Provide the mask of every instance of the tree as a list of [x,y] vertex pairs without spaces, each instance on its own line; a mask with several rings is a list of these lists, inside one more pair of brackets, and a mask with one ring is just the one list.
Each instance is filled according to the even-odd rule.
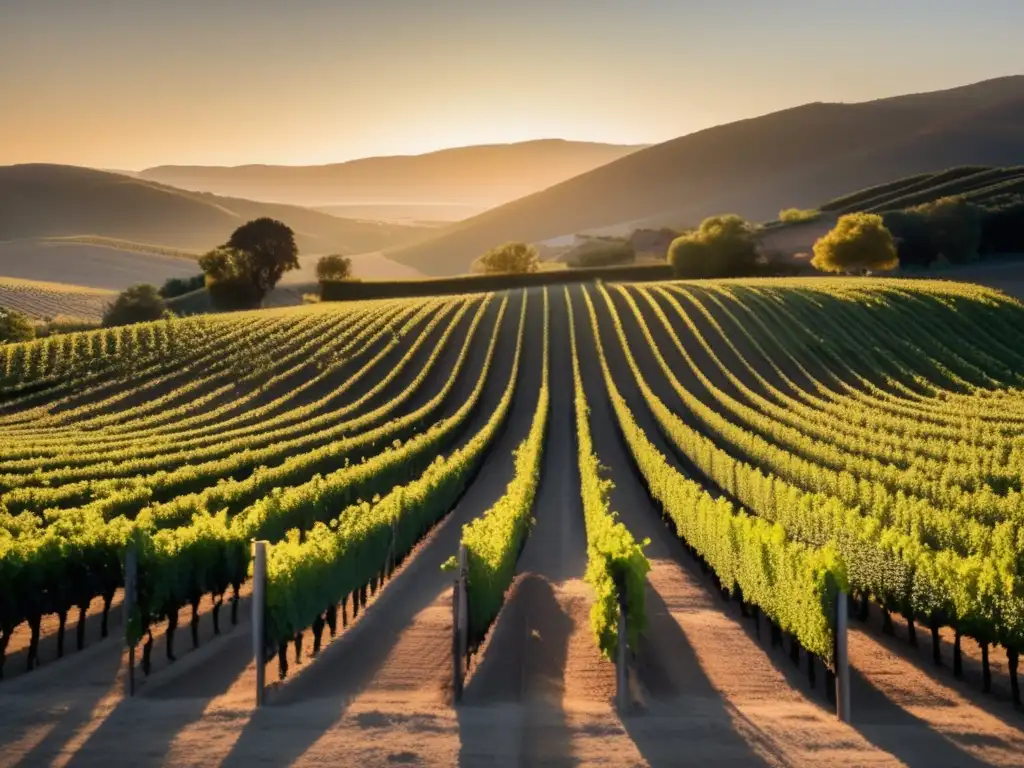
[[264,217],[250,221],[236,229],[225,245],[248,254],[250,278],[262,297],[275,286],[286,271],[299,268],[298,251],[293,232],[288,226],[277,220]]
[[349,280],[352,276],[352,269],[351,258],[336,254],[332,254],[323,257],[318,260],[316,268],[317,278],[319,282]]
[[731,214],[706,218],[697,230],[686,233],[675,239],[669,247],[667,257],[675,275],[681,278],[701,278],[741,276],[757,273],[759,255],[753,227],[739,216]]
[[818,240],[813,246],[814,256],[811,263],[817,269],[828,272],[842,272],[866,270],[875,271],[892,270],[900,265],[894,240],[879,214],[854,213],[841,216],[836,225],[829,233]]
[[257,307],[269,291],[274,288],[285,272],[299,267],[298,252],[293,231],[280,221],[264,217],[250,221],[236,229],[226,243],[203,257],[199,263],[206,277],[206,284],[219,309]]
[[143,284],[130,287],[121,293],[109,307],[103,317],[103,326],[108,327],[124,325],[161,319],[171,316],[155,286]]
[[223,245],[207,253],[198,261],[204,273],[206,286],[215,307],[223,311],[254,308],[258,306],[264,297],[251,278],[249,256],[243,251]]
[[473,272],[480,272],[492,274],[499,273],[531,273],[539,270],[539,257],[536,248],[523,242],[511,242],[493,248],[473,262]]
[[0,308],[0,343],[30,341],[36,337],[36,329],[28,316],[18,311],[11,309]]

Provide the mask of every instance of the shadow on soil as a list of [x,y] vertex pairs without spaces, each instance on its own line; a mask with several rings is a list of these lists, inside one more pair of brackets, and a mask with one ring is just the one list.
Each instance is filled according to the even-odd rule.
[[[738,733],[733,724],[739,715],[723,701],[703,671],[695,652],[661,596],[648,584],[645,597],[648,626],[638,645],[635,666],[636,679],[646,699],[622,720],[625,730],[650,766],[677,764],[680,756],[689,750],[687,732],[679,727],[684,717],[698,723],[701,743],[715,745],[714,763],[750,766],[767,764],[758,753],[775,752],[768,742],[760,743],[757,753],[749,742],[751,736]],[[672,654],[672,664],[663,663],[667,652]],[[697,761],[700,756],[695,750],[692,757]]]
[[[545,577],[529,573],[518,578],[495,624],[482,661],[469,680],[458,713],[460,745],[460,765],[477,765],[492,758],[503,741],[511,737],[518,742],[512,746],[523,764],[574,765],[571,733],[562,704],[569,641],[574,625],[558,600],[552,585]],[[510,704],[521,714],[520,733],[509,733],[507,728],[496,729],[479,722],[489,708]]]

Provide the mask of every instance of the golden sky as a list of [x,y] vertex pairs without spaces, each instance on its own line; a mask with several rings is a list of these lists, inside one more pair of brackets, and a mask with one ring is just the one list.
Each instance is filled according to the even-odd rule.
[[720,123],[817,100],[852,101],[946,87],[1024,71],[1024,3],[1019,0],[863,0],[859,3],[800,0],[410,0],[309,0],[288,3],[265,0],[0,0],[0,163],[53,162],[132,170],[159,164],[323,163],[370,155],[415,153],[451,146],[553,137],[627,143],[657,142]]

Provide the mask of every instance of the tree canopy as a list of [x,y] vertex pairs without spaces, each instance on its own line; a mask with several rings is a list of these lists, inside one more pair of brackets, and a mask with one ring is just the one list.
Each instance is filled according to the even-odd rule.
[[523,242],[510,242],[491,249],[473,263],[473,271],[487,273],[529,273],[539,271],[539,257],[536,248]]
[[204,255],[199,262],[205,276],[205,281],[215,305],[220,309],[240,309],[258,307],[268,292],[274,288],[285,272],[299,267],[298,252],[293,231],[280,221],[264,217],[250,221],[236,229],[227,242]]
[[842,272],[868,270],[881,271],[895,269],[899,264],[895,242],[880,215],[867,213],[854,213],[841,216],[836,225],[829,233],[818,240],[813,246],[814,256],[811,262],[816,269],[827,272]]
[[155,286],[146,284],[141,284],[130,287],[121,293],[109,307],[103,317],[103,326],[108,327],[124,325],[160,319],[170,315],[163,300]]
[[18,311],[11,309],[0,308],[0,343],[30,341],[36,337],[36,329],[28,316]]
[[323,282],[331,280],[347,280],[352,278],[352,266],[350,258],[337,254],[332,254],[320,258],[317,263],[316,270],[317,278],[319,282]]
[[753,227],[741,217],[731,214],[706,218],[698,229],[684,234],[674,240],[668,249],[668,260],[676,276],[683,278],[705,278],[749,275],[756,272],[759,255]]

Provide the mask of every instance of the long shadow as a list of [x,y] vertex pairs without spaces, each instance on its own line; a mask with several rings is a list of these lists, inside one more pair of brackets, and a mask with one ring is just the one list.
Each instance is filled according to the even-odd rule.
[[851,668],[851,696],[852,726],[875,746],[893,755],[907,765],[952,766],[963,768],[988,765],[962,749],[958,745],[934,730],[924,721],[900,706],[853,668]]
[[[573,765],[572,739],[562,702],[569,641],[573,630],[573,622],[559,602],[551,583],[544,576],[528,573],[518,579],[494,627],[485,656],[466,687],[462,704],[457,708],[460,743],[459,765],[480,765],[494,754],[496,734],[479,723],[488,706],[512,703],[524,707],[523,731],[518,740],[521,762],[528,765]],[[509,734],[500,734],[498,738],[508,738]]]
[[[65,747],[91,718],[94,710],[101,701],[118,683],[118,673],[120,666],[120,654],[115,652],[102,655],[89,661],[88,679],[80,685],[63,686],[60,680],[48,680],[49,686],[41,682],[30,688],[31,674],[19,681],[20,685],[11,687],[9,691],[3,691],[4,705],[0,710],[0,716],[7,725],[3,727],[5,734],[11,731],[9,742],[16,742],[34,728],[53,722],[53,726],[39,742],[26,753],[20,762],[26,764],[49,764]],[[53,687],[53,695],[47,691]],[[18,723],[13,729],[10,723]],[[0,755],[4,751],[0,744]]]
[[[251,663],[251,634],[238,630],[218,640],[218,646],[199,665],[157,687],[160,679],[154,678],[150,691],[143,685],[135,699],[122,699],[74,754],[69,765],[94,765],[98,756],[135,765],[162,764],[176,736],[200,718],[214,699],[225,694]],[[145,744],[145,754],[126,754],[129,744]],[[128,733],[137,734],[141,729],[146,739],[125,739]],[[49,736],[40,746],[49,741]]]
[[[330,644],[305,671],[270,691],[270,706],[254,712],[223,764],[227,766],[248,766],[253,756],[272,754],[276,763],[288,765],[303,755],[332,727],[344,717],[352,702],[369,687],[419,613],[438,601],[450,587],[450,578],[440,571],[441,564],[457,549],[462,525],[494,501],[484,497],[482,485],[474,482],[452,512],[437,524],[356,623]],[[519,294],[514,294],[506,310],[492,367],[478,412],[470,421],[460,442],[468,441],[491,415],[509,379],[521,307]],[[511,473],[511,449],[516,429],[510,428],[493,443],[480,471],[481,476],[493,469],[492,460],[502,460]],[[459,384],[444,407],[456,408],[463,403],[476,381],[475,376],[467,376]],[[268,726],[283,719],[297,722],[287,741]],[[479,373],[484,361],[480,349],[486,347],[490,337],[486,335],[474,347],[478,364],[469,368]],[[521,367],[519,385],[536,392],[539,385],[524,379]],[[320,699],[316,707],[302,706],[305,701]],[[337,706],[323,706],[324,699],[336,701]],[[529,428],[529,418],[523,418],[523,432]],[[488,335],[491,325],[478,331]],[[514,407],[510,421],[518,414]],[[529,398],[517,397],[517,403]]]

